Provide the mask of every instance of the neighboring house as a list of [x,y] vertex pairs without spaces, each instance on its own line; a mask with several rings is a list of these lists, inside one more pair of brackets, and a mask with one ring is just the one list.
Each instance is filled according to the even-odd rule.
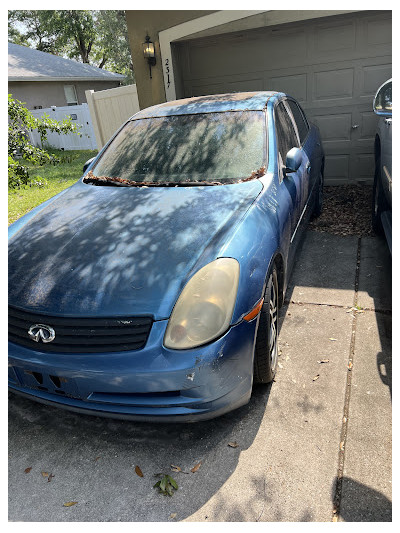
[[[378,87],[391,76],[392,50],[391,25],[391,11],[286,10],[238,11],[126,11],[127,22],[139,100],[141,108],[178,98],[241,91],[274,90],[286,92],[298,100],[306,112],[308,118],[320,128],[326,155],[325,179],[328,184],[372,182],[374,170],[374,134],[377,120],[372,109],[373,98]],[[151,67],[151,79],[148,63],[142,52],[147,33],[155,46],[156,64]]]
[[14,98],[26,103],[28,109],[38,109],[56,106],[78,105],[86,102],[85,90],[91,90],[100,91],[106,89],[118,87],[124,79],[123,75],[110,72],[90,65],[67,59],[24,46],[8,43],[8,92],[12,94]]

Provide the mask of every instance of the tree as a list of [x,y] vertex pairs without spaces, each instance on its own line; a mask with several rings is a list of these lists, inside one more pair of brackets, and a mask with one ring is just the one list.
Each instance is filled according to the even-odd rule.
[[48,131],[60,133],[66,133],[77,132],[77,127],[72,123],[70,118],[65,119],[61,122],[51,119],[46,115],[39,119],[34,117],[26,107],[19,101],[15,99],[9,93],[8,98],[8,115],[9,119],[8,130],[8,183],[10,188],[19,188],[24,185],[30,184],[29,167],[23,164],[20,159],[39,165],[49,162],[55,163],[60,162],[58,158],[44,149],[35,147],[28,141],[27,131],[37,129],[41,136],[42,144],[46,141]]
[[126,75],[128,84],[134,82],[133,68],[130,51],[126,20],[124,11],[110,10],[105,11],[95,10],[16,10],[9,12],[9,41],[18,44],[26,44],[39,50],[66,57],[119,73]]
[[102,68],[107,65],[107,68],[114,72],[122,74],[126,76],[125,84],[130,84],[134,83],[134,74],[125,14],[123,10],[113,11],[110,10],[106,11],[97,11],[97,22],[98,44],[96,47],[101,53],[97,52],[96,60],[99,61],[101,56],[101,61],[98,66]]

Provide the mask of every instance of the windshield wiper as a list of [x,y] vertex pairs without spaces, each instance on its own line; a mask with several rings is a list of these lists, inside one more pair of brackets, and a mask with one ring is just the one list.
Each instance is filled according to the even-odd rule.
[[89,171],[83,179],[83,183],[90,183],[94,185],[112,186],[129,187],[175,187],[198,186],[207,186],[222,185],[222,183],[217,181],[198,181],[176,182],[137,182],[116,177],[100,176],[94,176],[93,172]]

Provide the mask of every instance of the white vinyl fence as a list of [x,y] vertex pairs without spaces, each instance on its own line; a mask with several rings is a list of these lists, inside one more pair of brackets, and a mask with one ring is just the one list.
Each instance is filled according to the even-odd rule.
[[[97,144],[88,106],[86,103],[81,105],[68,106],[58,107],[54,106],[50,108],[31,110],[32,115],[40,119],[45,113],[52,119],[60,121],[68,117],[72,118],[72,122],[80,127],[78,133],[61,134],[48,132],[45,145],[58,149],[69,150],[97,150]],[[33,132],[29,132],[30,139],[33,145],[37,147],[42,147],[40,135],[35,129]]]
[[110,138],[120,127],[123,123],[140,110],[136,85],[130,85],[99,91],[87,90],[85,93],[92,119],[93,127],[96,138],[98,151],[102,148]]

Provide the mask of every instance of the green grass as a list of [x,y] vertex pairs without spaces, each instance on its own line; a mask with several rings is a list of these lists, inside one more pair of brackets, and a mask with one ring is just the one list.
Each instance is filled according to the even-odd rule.
[[21,189],[9,190],[8,199],[8,224],[12,223],[35,207],[52,197],[73,184],[82,176],[82,170],[85,162],[96,155],[98,151],[83,150],[85,151],[66,151],[50,150],[50,152],[67,159],[65,162],[55,165],[47,164],[43,166],[35,166],[27,164],[30,168],[30,177],[38,180],[41,178],[47,179],[47,184],[43,186],[32,186]]

